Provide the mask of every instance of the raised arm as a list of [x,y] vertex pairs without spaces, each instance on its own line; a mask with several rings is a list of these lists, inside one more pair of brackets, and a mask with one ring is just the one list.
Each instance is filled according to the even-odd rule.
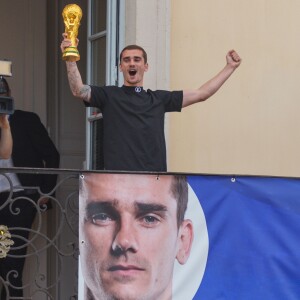
[[8,116],[4,114],[0,114],[0,126],[1,130],[0,147],[0,158],[3,159],[9,159],[12,153],[12,144],[13,144],[11,132],[9,123],[7,117]]
[[183,101],[182,108],[199,102],[204,101],[216,93],[219,89],[231,75],[240,64],[241,63],[241,59],[235,50],[231,50],[227,53],[226,58],[227,64],[217,75],[204,84],[198,89],[194,90],[183,90]]
[[[68,79],[71,91],[74,96],[86,101],[89,102],[91,97],[91,89],[89,85],[83,84],[81,76],[77,66],[77,62],[72,62],[66,61],[66,63]],[[66,48],[70,46],[71,46],[71,40],[67,38],[67,34],[63,32],[62,37],[63,35],[63,40],[61,43],[61,48],[62,54]],[[77,42],[78,44],[78,39]]]

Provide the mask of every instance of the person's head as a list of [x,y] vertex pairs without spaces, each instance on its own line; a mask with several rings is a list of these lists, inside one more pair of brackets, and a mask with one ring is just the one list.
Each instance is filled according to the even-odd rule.
[[123,74],[124,80],[124,85],[129,86],[143,86],[143,80],[144,74],[148,69],[147,54],[145,50],[141,47],[137,45],[128,45],[121,51],[120,56],[120,70]]
[[0,76],[0,96],[10,96],[11,92],[7,81],[6,80],[3,76]]
[[93,174],[84,174],[80,181],[80,222],[79,228],[80,252],[83,274],[87,287],[96,299],[170,299],[172,292],[172,280],[174,263],[176,259],[181,265],[186,262],[190,253],[193,237],[193,229],[191,221],[184,219],[188,196],[187,184],[185,178],[170,175],[116,174]]

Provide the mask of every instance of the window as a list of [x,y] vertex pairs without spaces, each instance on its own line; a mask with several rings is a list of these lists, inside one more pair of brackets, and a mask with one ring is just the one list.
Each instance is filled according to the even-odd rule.
[[[122,0],[89,0],[88,4],[89,8],[88,17],[88,41],[87,64],[87,80],[89,84],[102,86],[105,85],[119,85],[118,70],[118,56],[122,37],[120,21],[123,17],[123,7]],[[103,121],[101,111],[90,107],[87,111],[87,146],[86,150],[87,156],[87,169],[92,169],[96,170],[103,169],[103,153],[102,149],[103,133]]]

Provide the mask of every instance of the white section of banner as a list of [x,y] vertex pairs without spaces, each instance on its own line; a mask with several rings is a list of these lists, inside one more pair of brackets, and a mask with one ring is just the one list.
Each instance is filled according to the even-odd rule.
[[78,263],[78,300],[84,300],[84,280],[82,274],[81,267],[80,256],[79,254]]

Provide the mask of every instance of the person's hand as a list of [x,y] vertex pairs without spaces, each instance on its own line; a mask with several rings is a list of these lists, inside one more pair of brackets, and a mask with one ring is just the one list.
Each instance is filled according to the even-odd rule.
[[[60,46],[62,53],[64,52],[66,48],[72,46],[72,44],[71,39],[68,39],[68,37],[67,33],[63,33],[63,35],[62,33],[63,39]],[[77,48],[79,41],[76,37],[76,45],[75,45]]]
[[62,33],[63,39],[60,46],[62,53],[64,52],[66,48],[71,46],[71,41],[69,38],[68,40],[67,33],[63,33],[63,35]]
[[237,52],[235,50],[231,50],[227,53],[226,58],[227,64],[233,67],[233,68],[237,68],[241,63],[242,60],[241,59]]
[[8,119],[8,115],[4,114],[0,114],[0,128],[4,129],[8,129],[10,127]]

